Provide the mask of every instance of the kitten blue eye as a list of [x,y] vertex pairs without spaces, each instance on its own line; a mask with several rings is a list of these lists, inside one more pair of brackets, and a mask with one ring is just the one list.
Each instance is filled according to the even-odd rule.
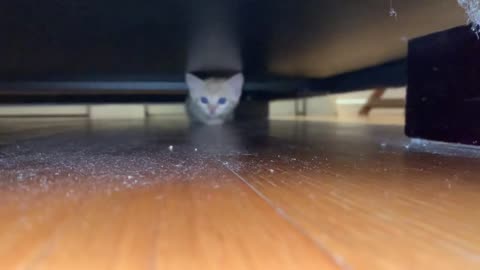
[[223,97],[218,100],[218,104],[223,105],[227,102],[227,99],[224,97]]
[[209,103],[208,98],[204,97],[201,97],[200,99],[201,103],[206,104],[208,104]]

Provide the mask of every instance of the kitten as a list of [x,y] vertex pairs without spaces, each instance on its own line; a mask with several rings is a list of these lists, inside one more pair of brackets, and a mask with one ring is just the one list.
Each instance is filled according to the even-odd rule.
[[[192,1],[190,18],[188,26],[188,40],[187,45],[186,80],[189,90],[189,94],[186,105],[187,112],[193,122],[202,123],[208,125],[216,125],[221,124],[232,119],[234,111],[240,98],[244,81],[243,75],[239,73],[229,78],[220,74],[227,74],[231,75],[230,71],[242,71],[241,47],[242,41],[239,31],[239,20],[236,2],[221,0],[209,0],[208,5],[201,1]],[[216,71],[216,75],[207,77],[204,81],[190,72],[206,72],[211,75],[211,71]]]
[[218,125],[233,119],[233,113],[240,99],[244,82],[244,77],[242,73],[239,73],[229,78],[225,78],[213,77],[203,80],[190,73],[186,73],[186,82],[189,89],[189,93],[186,104],[186,110],[192,122],[200,123],[208,125]]

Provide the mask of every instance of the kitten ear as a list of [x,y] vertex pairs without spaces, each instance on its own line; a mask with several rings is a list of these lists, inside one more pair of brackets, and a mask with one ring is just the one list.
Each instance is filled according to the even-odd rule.
[[196,97],[200,95],[200,93],[204,87],[204,81],[199,78],[196,76],[190,73],[187,73],[185,79],[188,87],[192,96]]
[[239,99],[242,93],[242,90],[244,82],[244,77],[242,73],[238,73],[227,80],[227,83],[233,88],[234,92],[234,96],[238,99]]

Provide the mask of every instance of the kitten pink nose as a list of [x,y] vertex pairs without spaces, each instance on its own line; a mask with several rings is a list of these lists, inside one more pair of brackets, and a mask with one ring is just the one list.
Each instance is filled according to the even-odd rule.
[[214,114],[217,108],[217,106],[213,105],[209,105],[208,107],[210,114]]

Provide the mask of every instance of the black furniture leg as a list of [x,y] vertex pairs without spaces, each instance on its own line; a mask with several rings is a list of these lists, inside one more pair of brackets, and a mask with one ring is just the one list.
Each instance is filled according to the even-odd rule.
[[458,143],[474,145],[480,145],[480,41],[469,27],[459,27],[415,39],[409,42],[408,63],[408,80],[406,114],[406,126],[405,131],[408,137],[427,139],[444,142]]

